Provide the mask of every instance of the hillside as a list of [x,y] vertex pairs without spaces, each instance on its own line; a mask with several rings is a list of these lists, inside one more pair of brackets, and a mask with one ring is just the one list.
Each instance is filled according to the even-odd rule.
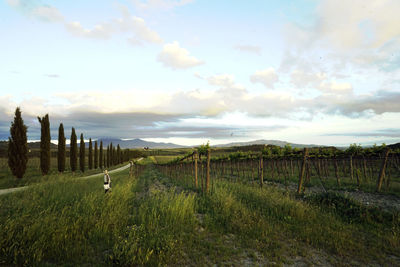
[[159,149],[174,148],[183,148],[186,146],[183,146],[171,143],[155,142],[151,142],[136,138],[137,139],[127,140],[123,140],[115,138],[99,138],[98,140],[104,141],[103,142],[103,147],[108,145],[112,142],[113,146],[117,146],[119,144],[121,148],[139,148],[148,147],[151,149],[155,149],[155,148]]
[[319,147],[319,145],[311,144],[300,144],[290,143],[285,141],[275,140],[267,140],[262,139],[253,141],[245,142],[235,142],[226,144],[216,145],[212,147],[234,147],[243,146],[262,145],[273,145],[283,147],[288,144],[292,146],[292,148],[296,148],[313,147]]
[[400,143],[396,143],[394,144],[388,145],[389,148],[393,150],[398,149],[400,149]]

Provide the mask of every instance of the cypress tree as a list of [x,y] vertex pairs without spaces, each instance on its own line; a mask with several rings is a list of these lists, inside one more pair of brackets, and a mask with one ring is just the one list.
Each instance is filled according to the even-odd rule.
[[80,140],[80,144],[79,159],[81,173],[85,171],[85,145],[83,137],[83,133],[81,133]]
[[106,167],[109,168],[110,166],[110,153],[109,144],[107,147],[107,159],[106,164],[107,162]]
[[77,167],[77,137],[75,131],[76,130],[72,127],[71,137],[70,142],[70,163],[71,171],[74,172],[76,171]]
[[[103,164],[103,143],[104,142],[100,141],[99,156],[99,166],[101,169],[104,165],[105,167],[105,164]],[[105,157],[104,158],[105,160]]]
[[15,116],[10,128],[10,135],[8,143],[8,164],[11,171],[14,176],[18,178],[22,178],[26,170],[26,166],[28,161],[27,152],[28,154],[27,137],[27,128],[24,124],[23,120],[21,116],[21,112],[19,107],[17,107],[15,112]]
[[117,160],[117,164],[120,164],[121,162],[122,157],[121,156],[121,151],[119,143],[117,146],[117,158],[116,156]]
[[110,156],[109,165],[108,167],[113,166],[113,147],[112,142],[110,143],[109,156]]
[[88,168],[89,170],[93,169],[93,154],[92,141],[90,137],[89,142],[89,146],[88,161]]
[[117,163],[117,156],[116,149],[114,146],[113,151],[113,165],[116,165]]
[[62,123],[61,122],[59,127],[58,144],[58,152],[57,156],[58,164],[58,171],[60,172],[64,172],[65,170],[65,141],[66,141],[64,133],[64,128]]
[[94,169],[97,169],[98,167],[98,144],[96,139],[95,143],[94,154]]
[[50,148],[50,128],[49,117],[47,113],[43,118],[38,117],[38,119],[41,125],[41,131],[40,152],[40,167],[42,174],[43,175],[47,175],[50,169],[50,161],[51,157]]

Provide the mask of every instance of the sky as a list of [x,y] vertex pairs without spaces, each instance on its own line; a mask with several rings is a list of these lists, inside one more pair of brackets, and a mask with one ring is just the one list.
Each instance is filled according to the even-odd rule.
[[58,0],[0,0],[0,140],[7,140],[16,107],[20,107],[30,140],[40,140],[40,125],[36,117],[49,114],[52,139],[57,140],[59,123],[63,123],[68,138],[73,127],[87,138],[97,139],[107,137],[128,139],[139,138],[151,141],[196,145],[210,141],[211,145],[260,139],[279,140],[295,143],[346,146],[352,143],[365,145],[400,142],[400,15],[400,1],[396,0],[279,0],[274,1],[204,0],[86,0],[75,1]]

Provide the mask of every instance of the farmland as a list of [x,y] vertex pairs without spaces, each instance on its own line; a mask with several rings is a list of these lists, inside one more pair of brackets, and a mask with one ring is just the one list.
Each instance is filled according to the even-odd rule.
[[[37,265],[135,265],[226,265],[243,266],[284,264],[337,266],[348,265],[400,265],[400,221],[398,211],[367,206],[346,196],[338,191],[373,193],[383,157],[366,158],[368,178],[363,176],[363,157],[352,157],[354,178],[351,178],[349,157],[340,158],[340,187],[335,176],[335,161],[329,158],[315,157],[311,153],[306,166],[311,170],[305,172],[305,192],[296,193],[302,161],[301,153],[279,157],[265,154],[260,169],[260,153],[231,152],[211,151],[209,163],[209,191],[206,190],[207,172],[207,154],[198,158],[197,187],[195,181],[194,157],[188,157],[192,151],[188,150],[168,154],[169,150],[164,150],[158,155],[150,155],[136,164],[133,177],[125,170],[112,175],[113,187],[111,194],[104,194],[101,177],[82,180],[54,173],[47,179],[43,178],[26,191],[0,196],[0,221],[2,225],[0,229],[0,264]],[[396,169],[397,154],[392,154],[380,195],[398,198],[399,173]],[[260,187],[260,174],[263,174],[263,183]],[[361,174],[357,184],[357,169]]]

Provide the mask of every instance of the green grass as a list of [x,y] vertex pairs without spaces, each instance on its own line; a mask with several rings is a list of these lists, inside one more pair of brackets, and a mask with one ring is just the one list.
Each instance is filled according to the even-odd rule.
[[55,182],[49,182],[38,185],[21,192],[5,195],[0,197],[1,207],[0,216],[2,224],[0,232],[0,245],[1,249],[0,263],[27,265],[42,263],[58,264],[64,262],[76,263],[81,262],[94,263],[99,260],[104,261],[107,256],[105,252],[128,224],[131,209],[129,202],[133,196],[131,189],[134,181],[128,181],[126,173],[112,174],[113,188],[113,193],[105,195],[102,186],[102,177],[85,180],[73,179],[75,180],[61,179]]
[[[89,170],[87,165],[83,173],[78,169],[73,175],[70,169],[69,162],[67,159],[66,165],[66,169],[64,173],[60,175],[57,168],[57,159],[53,157],[51,160],[51,166],[49,174],[45,176],[42,175],[40,169],[40,162],[39,158],[29,158],[27,168],[23,178],[20,179],[13,176],[11,171],[8,166],[7,159],[5,158],[0,158],[0,189],[10,188],[23,186],[27,185],[40,183],[48,181],[56,180],[60,178],[69,178],[86,176],[103,172],[101,168]],[[110,170],[126,165],[127,163],[116,165],[108,169]]]
[[[352,180],[347,172],[344,176],[341,166],[339,172],[340,186],[338,186],[334,171],[333,166],[329,166],[328,175],[322,174],[319,178],[313,165],[310,168],[312,173],[308,182],[305,176],[304,181],[305,187],[324,187],[325,189],[354,191],[359,190],[372,193],[376,192],[376,185],[379,174],[379,161],[374,163],[375,166],[372,175],[368,172],[367,173],[368,178],[364,178],[362,170],[358,169],[360,180],[360,185],[357,184],[356,174],[355,173]],[[211,162],[211,176],[215,179],[219,179],[223,178],[234,181],[247,182],[258,182],[258,162],[253,161],[245,162],[234,162],[227,161],[224,166],[224,175],[222,175],[222,165],[219,163]],[[291,183],[293,184],[297,184],[299,179],[299,171],[294,161],[293,176],[290,172],[289,161],[288,164],[288,174],[285,178],[282,171],[282,166],[279,166],[279,176],[275,165],[273,172],[267,160],[265,160],[263,172],[264,181],[285,184]],[[400,198],[400,171],[391,165],[392,166],[385,171],[388,177],[390,172],[390,182],[388,187],[386,176],[380,193],[394,195]],[[354,168],[354,172],[356,173],[356,168]]]
[[[101,177],[85,180],[61,178],[43,183],[21,192],[0,196],[0,265],[122,265],[126,266],[145,265],[149,266],[170,265],[227,265],[232,266],[254,265],[293,264],[298,256],[305,265],[319,264],[315,260],[316,252],[325,255],[321,264],[329,262],[335,265],[347,265],[351,261],[357,265],[373,264],[397,265],[399,261],[388,256],[400,257],[400,230],[398,217],[379,220],[347,220],[340,211],[346,211],[347,202],[330,197],[322,206],[316,199],[308,201],[299,200],[295,196],[267,186],[261,189],[257,185],[234,183],[224,180],[214,181],[212,194],[204,194],[180,177],[165,177],[152,164],[148,164],[141,176],[129,179],[128,170],[112,175],[113,189],[112,194],[104,194]],[[333,208],[329,203],[346,203]],[[152,162],[154,158],[149,157],[146,161]]]
[[[299,254],[308,257],[310,247],[316,250],[321,250],[330,255],[340,255],[334,259],[340,265],[351,259],[355,259],[360,263],[366,264],[372,262],[387,264],[388,255],[400,256],[400,226],[399,213],[388,217],[381,213],[377,215],[376,210],[361,209],[362,214],[369,218],[379,218],[370,220],[349,220],[349,213],[345,206],[333,209],[328,205],[321,205],[316,201],[311,204],[298,200],[295,196],[266,186],[262,190],[257,185],[234,183],[224,180],[214,181],[213,193],[200,199],[199,212],[205,214],[205,226],[215,232],[221,233],[221,235],[232,234],[236,237],[237,243],[242,244],[246,248],[252,248],[265,258],[283,263]],[[173,181],[178,185],[186,186],[187,180],[179,178]],[[361,210],[354,209],[357,213]],[[228,253],[226,257],[232,257]]]
[[155,160],[157,164],[161,164],[168,163],[176,159],[178,157],[176,156],[154,156]]

